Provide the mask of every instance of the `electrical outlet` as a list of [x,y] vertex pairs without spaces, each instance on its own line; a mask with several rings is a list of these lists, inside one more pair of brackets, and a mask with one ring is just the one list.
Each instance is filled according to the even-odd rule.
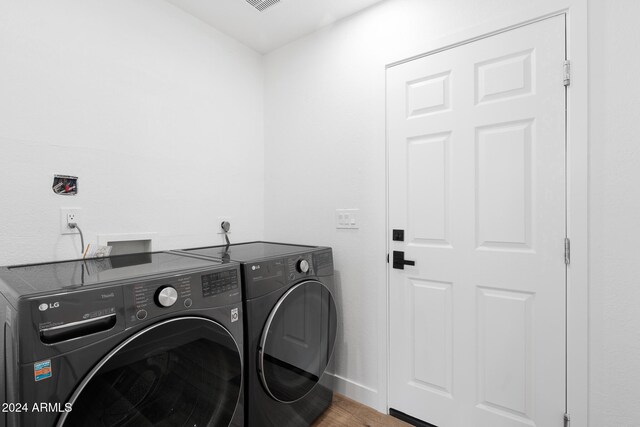
[[76,229],[69,228],[68,223],[75,223],[81,226],[80,215],[81,208],[60,208],[60,233],[64,235],[65,234],[79,234],[78,230]]

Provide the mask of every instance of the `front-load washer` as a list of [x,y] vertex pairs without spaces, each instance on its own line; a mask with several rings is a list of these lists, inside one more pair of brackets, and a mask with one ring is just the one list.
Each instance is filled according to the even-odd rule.
[[261,242],[251,242],[226,246],[187,249],[181,252],[212,259],[230,259],[241,263],[244,304],[246,369],[245,374],[245,413],[248,426],[308,426],[330,405],[333,396],[331,376],[325,374],[333,353],[337,328],[337,314],[334,291],[332,248]]
[[2,357],[5,374],[0,388],[5,406],[2,416],[3,423],[9,426],[244,426],[243,393],[243,335],[239,264],[192,258],[172,253],[157,252],[92,259],[0,268],[0,318],[4,321]]

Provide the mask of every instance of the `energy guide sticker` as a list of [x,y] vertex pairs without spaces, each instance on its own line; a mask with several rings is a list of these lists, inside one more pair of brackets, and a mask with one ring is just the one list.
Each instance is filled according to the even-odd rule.
[[47,360],[35,363],[34,364],[34,372],[35,382],[43,380],[52,376],[51,360]]

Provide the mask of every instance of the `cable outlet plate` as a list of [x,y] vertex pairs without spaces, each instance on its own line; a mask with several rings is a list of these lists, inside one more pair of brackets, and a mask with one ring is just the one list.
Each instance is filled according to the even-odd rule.
[[80,216],[81,208],[60,208],[60,233],[64,235],[69,234],[79,234],[78,230],[69,228],[68,224],[74,222],[82,227]]

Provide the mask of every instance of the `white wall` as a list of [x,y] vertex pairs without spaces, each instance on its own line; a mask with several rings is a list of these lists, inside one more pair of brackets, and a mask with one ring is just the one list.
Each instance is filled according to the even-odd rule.
[[633,0],[590,0],[590,61],[590,232],[590,425],[594,427],[640,427],[640,191],[638,187],[640,180],[640,59],[637,53],[640,40],[637,18],[640,14],[640,2]]
[[[385,279],[385,169],[384,64],[421,52],[421,47],[443,37],[518,11],[525,3],[513,1],[423,0],[389,0],[339,23],[268,54],[265,60],[265,162],[266,174],[265,234],[268,239],[334,246],[344,323],[337,354],[336,370],[342,391],[383,410],[384,372],[383,357],[385,350],[379,331],[384,329],[385,295],[381,295]],[[640,192],[635,188],[640,181],[640,101],[640,83],[636,83],[640,61],[634,53],[640,40],[636,19],[640,14],[640,3],[634,0],[589,0],[590,144],[590,332],[589,411],[591,427],[640,426],[640,232]],[[333,217],[335,208],[361,208],[360,230],[336,230]]]
[[[384,374],[386,343],[379,339],[386,329],[384,288],[386,278],[385,193],[385,64],[420,53],[430,42],[494,19],[497,13],[510,14],[522,8],[526,1],[500,0],[471,1],[465,0],[390,0],[372,7],[363,12],[268,54],[265,60],[265,233],[267,239],[333,246],[343,323],[337,350],[335,371],[339,378],[340,391],[382,410],[386,410]],[[335,208],[360,208],[360,230],[335,230]]]
[[[0,265],[76,257],[81,248],[78,237],[59,235],[59,207],[82,207],[80,224],[91,242],[100,234],[155,232],[154,250],[220,242],[218,215],[232,217],[232,240],[260,239],[263,232],[263,57],[167,3],[155,0],[19,1],[0,1],[0,174],[2,178],[0,220]],[[78,175],[80,194],[75,197],[55,196],[50,188],[54,173]]]

